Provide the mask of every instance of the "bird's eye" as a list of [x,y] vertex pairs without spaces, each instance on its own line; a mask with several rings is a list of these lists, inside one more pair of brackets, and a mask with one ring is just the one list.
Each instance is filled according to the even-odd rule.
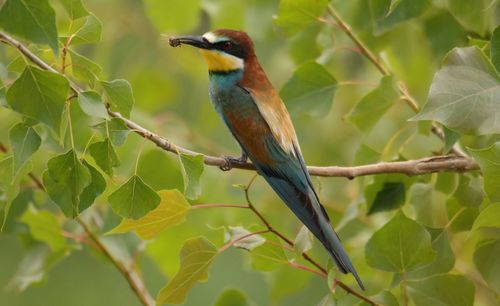
[[223,48],[224,50],[228,51],[232,49],[233,47],[233,46],[232,42],[228,41],[226,41],[225,43],[224,41]]

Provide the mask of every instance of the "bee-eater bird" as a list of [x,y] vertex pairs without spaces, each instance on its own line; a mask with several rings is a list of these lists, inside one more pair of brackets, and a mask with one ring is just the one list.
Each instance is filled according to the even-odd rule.
[[257,170],[286,204],[324,246],[331,256],[341,272],[353,274],[360,287],[364,290],[363,285],[354,267],[344,249],[337,234],[331,227],[327,213],[321,204],[311,182],[289,114],[278,94],[267,77],[255,54],[253,43],[245,32],[223,29],[219,29],[200,36],[185,36],[170,38],[169,43],[174,47],[185,44],[199,48],[208,65],[210,98],[217,112],[241,147],[243,154],[239,159],[233,158],[227,162],[245,162],[248,156]]

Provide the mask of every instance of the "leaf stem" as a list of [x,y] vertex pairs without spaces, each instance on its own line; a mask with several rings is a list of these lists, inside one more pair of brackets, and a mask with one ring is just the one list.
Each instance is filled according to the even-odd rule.
[[408,306],[409,304],[409,298],[407,290],[407,276],[405,270],[402,274],[401,291],[403,298],[403,304],[404,306]]
[[141,142],[141,146],[137,155],[137,156],[134,169],[134,175],[137,175],[138,169],[138,167],[140,159],[142,152],[143,146],[143,142]]
[[[67,52],[70,44],[72,40],[75,35],[73,34],[69,36],[64,44],[62,49],[61,62],[61,72],[64,76],[65,73],[65,70],[67,66],[66,64]],[[72,20],[71,23],[72,25]]]
[[74,151],[75,149],[74,138],[73,133],[72,122],[70,108],[71,106],[70,101],[72,98],[73,97],[68,97],[68,99],[66,101],[66,109],[68,121],[70,138],[71,146]]

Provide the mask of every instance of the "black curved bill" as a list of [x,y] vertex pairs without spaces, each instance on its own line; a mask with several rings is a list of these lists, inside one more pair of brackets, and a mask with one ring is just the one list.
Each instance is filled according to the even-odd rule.
[[211,45],[206,39],[200,36],[181,36],[177,37],[169,38],[169,42],[170,46],[175,47],[182,45],[180,44],[185,44],[204,49],[208,49],[212,46]]

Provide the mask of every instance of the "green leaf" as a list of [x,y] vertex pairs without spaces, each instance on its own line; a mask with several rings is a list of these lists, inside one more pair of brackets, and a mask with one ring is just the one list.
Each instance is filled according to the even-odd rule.
[[9,139],[11,144],[14,160],[14,166],[13,170],[15,176],[21,168],[39,148],[41,143],[41,138],[31,126],[28,126],[23,123],[18,123],[10,129],[9,134]]
[[28,225],[32,236],[37,240],[47,243],[51,248],[55,252],[65,249],[67,246],[65,237],[63,236],[63,232],[54,214],[45,210],[37,210],[32,206],[21,216],[20,221]]
[[16,57],[11,61],[10,61],[6,68],[8,72],[13,72],[19,74],[23,72],[27,65],[27,63],[25,59],[22,55],[20,55]]
[[319,22],[317,18],[322,15],[328,5],[328,1],[324,0],[282,0],[279,5],[277,17],[274,21],[277,26],[284,31],[284,33],[291,36],[293,34],[303,29],[312,23]]
[[296,64],[300,64],[315,59],[321,55],[321,49],[317,42],[317,37],[321,29],[321,24],[313,24],[305,29],[306,30],[300,32],[291,39],[290,38],[289,52],[291,57]]
[[417,279],[424,278],[440,273],[446,273],[450,271],[454,266],[455,262],[455,257],[449,241],[448,232],[444,229],[428,229],[431,234],[432,238],[432,248],[436,253],[436,257],[434,261],[427,265],[422,266],[422,267],[411,272],[407,273],[407,279]]
[[78,97],[78,101],[81,108],[87,115],[105,119],[107,118],[107,111],[101,97],[97,92],[93,91],[87,91],[79,94]]
[[402,174],[381,174],[383,175],[378,175],[374,178],[372,183],[365,188],[364,195],[367,205],[368,214],[372,214],[378,212],[396,209],[404,204],[406,200],[406,190],[409,189],[414,179]]
[[424,227],[412,220],[406,217],[402,212],[398,212],[393,219],[392,219],[379,230],[375,232],[366,245],[365,250],[366,261],[370,266],[381,270],[393,272],[408,272],[416,269],[433,261],[436,255],[431,245],[431,237]]
[[122,119],[116,118],[112,118],[110,121],[106,120],[99,124],[94,126],[95,128],[99,130],[102,134],[110,139],[113,145],[118,146],[122,146],[125,141],[130,131],[130,130],[126,125]]
[[250,253],[251,262],[254,269],[260,271],[270,271],[274,270],[284,264],[288,264],[288,258],[287,258],[280,241],[274,237],[269,235],[263,235],[266,239],[265,243],[253,249]]
[[19,265],[15,274],[7,286],[7,290],[14,290],[17,292],[21,292],[33,284],[41,283],[45,279],[47,274],[53,266],[63,259],[68,253],[65,249],[58,252],[51,252],[50,248],[44,244],[38,243],[37,244],[33,244],[23,253],[23,257]]
[[437,180],[435,184],[435,190],[439,191],[447,195],[453,194],[456,190],[458,186],[459,182],[459,176],[457,173],[441,172],[442,173],[438,173]]
[[401,206],[405,203],[406,195],[405,184],[401,182],[385,182],[382,187],[377,193],[374,200],[369,207],[368,215],[378,212],[396,209]]
[[131,110],[134,104],[134,99],[131,86],[129,82],[122,79],[118,79],[110,82],[102,81],[100,82],[105,92],[107,99],[107,101],[110,105],[111,110],[120,112],[124,117],[129,118]]
[[88,163],[87,161],[83,160],[83,165],[87,168],[91,175],[91,182],[83,191],[80,198],[80,204],[79,209],[82,211],[91,206],[94,202],[97,197],[103,193],[106,188],[106,182],[100,172]]
[[294,241],[294,247],[295,249],[299,255],[310,250],[313,246],[313,236],[311,232],[304,226],[302,226]]
[[82,55],[77,53],[70,49],[67,49],[71,59],[71,66],[70,66],[72,74],[78,79],[83,81],[87,83],[90,87],[94,87],[96,81],[101,73],[102,69],[98,64],[86,57]]
[[156,299],[156,305],[169,304],[181,304],[184,302],[189,291],[198,281],[206,281],[208,278],[208,269],[217,252],[217,250],[213,244],[209,242],[206,238],[199,237],[187,240],[184,244],[180,252],[180,269],[173,278],[169,281],[167,285],[160,290]]
[[[196,25],[199,23],[201,11],[201,0],[171,0],[167,2],[166,1],[146,0],[145,5],[147,10],[148,16],[159,31],[171,31],[173,30],[181,32],[189,32],[195,29]],[[175,18],[165,18],[165,12],[168,12],[168,16],[175,16]]]
[[500,115],[500,109],[497,102],[500,98],[500,88],[497,75],[491,64],[478,48],[474,47],[455,48],[446,57],[444,65],[436,74],[432,82],[428,100],[421,112],[410,120],[432,120],[437,121],[449,128],[467,134],[482,135],[496,133],[500,133],[500,120],[496,120]]
[[363,165],[368,164],[375,163],[379,160],[380,156],[380,153],[376,151],[369,146],[365,144],[361,144],[357,150],[354,157],[354,164],[357,165]]
[[460,275],[438,275],[418,281],[408,281],[407,285],[409,294],[417,306],[432,305],[463,306],[472,306],[474,301],[474,286],[472,282],[466,278]]
[[[241,248],[250,251],[261,245],[267,240],[260,235],[252,235],[239,241],[233,244],[234,247]],[[250,235],[252,232],[241,226],[229,226],[227,230],[225,230],[224,239],[225,237],[225,243],[228,243],[230,241],[234,241],[242,238],[243,236]]]
[[85,22],[81,28],[75,33],[71,41],[71,45],[84,44],[90,44],[97,43],[101,41],[102,24],[100,20],[94,15],[91,13],[86,17]]
[[13,34],[40,44],[48,44],[56,56],[58,53],[58,44],[55,13],[47,0],[6,0],[0,11],[0,27]]
[[180,153],[179,157],[181,164],[181,168],[183,176],[184,186],[184,193],[188,199],[197,199],[201,193],[201,189],[200,178],[203,172],[204,168],[204,159],[202,155],[189,155]]
[[455,17],[467,30],[474,31],[482,36],[484,35],[488,25],[488,18],[485,16],[487,12],[489,4],[492,0],[477,0],[473,1],[453,0],[448,0],[448,3],[450,11]]
[[479,178],[466,174],[460,176],[459,180],[459,184],[454,194],[453,195],[459,204],[466,207],[477,207],[483,202],[483,198],[482,185]]
[[[429,6],[430,2],[429,0],[402,0],[394,1],[386,0],[377,2],[383,2],[383,8],[374,8],[373,6],[378,4],[375,2],[371,4],[372,12],[379,11],[376,13],[372,13],[374,19],[375,30],[375,34],[379,35],[406,21],[419,16],[425,12]],[[383,14],[379,14],[381,9],[384,10]],[[387,6],[388,2],[392,5]]]
[[496,68],[497,72],[500,72],[500,25],[494,29],[491,39],[490,50],[490,55],[491,61],[495,68]]
[[443,152],[446,153],[450,152],[450,151],[455,143],[459,140],[461,136],[460,133],[458,133],[454,131],[449,129],[445,126],[443,126],[444,138],[444,145]]
[[226,289],[217,299],[214,305],[215,306],[250,306],[250,305],[247,300],[247,298],[242,291],[235,289]]
[[8,105],[6,99],[6,91],[7,91],[5,87],[1,87],[0,90],[0,107],[8,107]]
[[500,218],[497,216],[500,216],[500,204],[490,204],[483,210],[481,212],[475,221],[472,228],[475,230],[482,228],[500,228]]
[[360,100],[352,110],[347,114],[346,119],[364,131],[370,131],[384,114],[393,104],[393,103],[399,99],[400,95],[394,81],[393,76],[387,76],[382,78],[377,88],[373,90]]
[[484,280],[488,283],[489,287],[495,291],[497,295],[500,294],[500,257],[497,255],[500,254],[500,239],[484,244],[477,248],[474,254],[474,262],[477,268],[481,274]]
[[337,87],[337,81],[323,66],[315,62],[306,62],[297,69],[289,80],[285,84],[280,91],[280,95],[286,103],[290,110],[295,113],[306,113],[313,116],[324,116],[329,112]]
[[9,214],[9,211],[13,201],[14,201],[19,193],[20,189],[20,183],[21,179],[27,175],[31,171],[32,167],[32,163],[25,163],[17,173],[18,174],[14,175],[14,158],[10,156],[0,160],[0,212],[3,216],[2,220],[0,220],[1,225],[2,225],[0,230],[3,230]]
[[430,44],[436,58],[441,58],[452,49],[457,46],[464,46],[467,42],[467,33],[463,28],[449,12],[445,11],[439,11],[424,19],[425,35]]
[[479,165],[482,171],[484,179],[484,183],[483,187],[486,194],[491,202],[500,202],[500,142],[496,142],[496,143],[487,148],[474,150],[475,149],[469,149],[470,153]]
[[69,88],[69,84],[66,78],[56,73],[41,70],[32,66],[27,66],[21,75],[11,86],[7,92],[6,97],[9,104],[14,110],[28,117],[45,123],[55,131],[58,132],[60,127],[61,118]]
[[90,153],[99,167],[106,173],[110,176],[114,175],[113,174],[113,168],[119,166],[120,162],[118,157],[110,140],[107,138],[100,142],[93,143],[89,148]]
[[72,20],[74,20],[89,15],[89,13],[83,4],[81,0],[60,0],[61,3]]
[[125,183],[118,188],[109,196],[108,200],[113,210],[119,215],[125,218],[130,218],[137,219],[142,217],[155,208],[160,204],[161,198],[156,192],[143,182],[141,178],[135,175],[134,175]]
[[431,183],[414,183],[410,189],[410,203],[415,213],[415,221],[423,225],[434,228],[444,227],[449,219],[446,218],[447,212],[446,200],[449,198],[441,193],[435,192],[435,186]]
[[49,196],[60,208],[65,215],[69,217],[76,217],[84,208],[80,206],[81,200],[81,195],[84,190],[91,182],[91,174],[87,168],[81,162],[74,151],[71,150],[66,153],[54,157],[48,161],[48,168],[43,174],[43,182]]
[[479,210],[478,207],[465,207],[458,202],[456,198],[450,198],[446,203],[447,214],[448,218],[451,222],[448,226],[449,231],[454,233],[464,231],[468,231],[471,229],[475,219],[476,219],[479,214]]
[[35,189],[29,188],[20,191],[18,195],[14,199],[11,203],[6,213],[5,209],[5,205],[2,209],[2,201],[0,201],[0,222],[5,221],[2,228],[0,228],[0,231],[7,233],[18,233],[18,231],[22,226],[23,230],[25,226],[19,223],[18,219],[26,210],[29,204],[34,202]]
[[190,204],[186,200],[182,194],[177,190],[162,190],[157,193],[161,199],[160,204],[153,210],[152,210],[143,217],[137,220],[131,219],[123,219],[120,224],[109,232],[107,234],[112,234],[123,233],[131,231],[135,231],[142,239],[147,240],[153,239],[157,234],[166,229],[183,223],[190,208]]

